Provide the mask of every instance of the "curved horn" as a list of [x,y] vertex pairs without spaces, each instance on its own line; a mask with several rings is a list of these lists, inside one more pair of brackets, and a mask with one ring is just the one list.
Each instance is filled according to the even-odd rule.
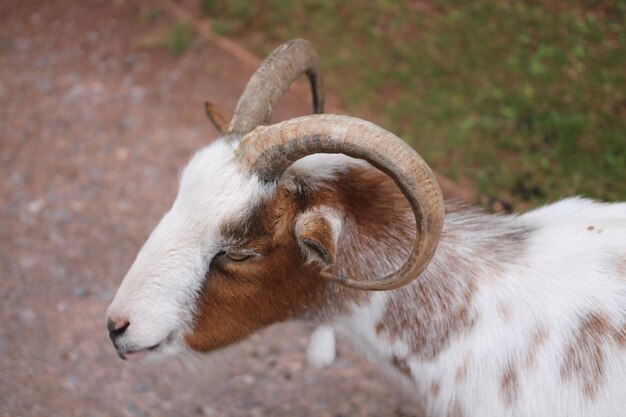
[[410,203],[416,221],[417,231],[413,248],[408,259],[397,271],[383,278],[370,281],[364,281],[322,272],[320,276],[348,287],[365,290],[386,290],[400,287],[418,277],[430,261],[435,251],[443,225],[444,207],[442,194],[431,170],[421,157],[409,146],[396,136],[369,122],[347,116],[327,115],[313,115],[293,119],[270,126],[261,126],[244,136],[235,152],[244,166],[266,181],[277,180],[289,166],[302,157],[316,153],[341,153],[366,160],[392,178]]
[[239,134],[244,135],[260,125],[270,123],[274,109],[280,98],[300,75],[305,73],[309,79],[311,87],[314,113],[322,113],[324,104],[324,93],[322,79],[319,70],[319,59],[310,43],[303,39],[294,39],[282,45],[273,51],[262,63],[250,80],[238,102],[228,130],[228,134]]

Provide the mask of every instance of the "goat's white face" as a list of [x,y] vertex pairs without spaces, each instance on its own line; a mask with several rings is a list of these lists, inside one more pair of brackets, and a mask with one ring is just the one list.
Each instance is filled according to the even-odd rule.
[[182,173],[179,192],[172,207],[148,238],[128,272],[107,311],[110,330],[121,330],[115,339],[115,344],[120,356],[133,359],[148,355],[154,357],[171,355],[187,349],[183,337],[192,325],[195,302],[212,259],[227,243],[220,234],[220,226],[245,215],[248,209],[257,205],[260,200],[272,190],[271,186],[261,184],[256,177],[242,172],[233,155],[233,145],[219,140],[195,154]]

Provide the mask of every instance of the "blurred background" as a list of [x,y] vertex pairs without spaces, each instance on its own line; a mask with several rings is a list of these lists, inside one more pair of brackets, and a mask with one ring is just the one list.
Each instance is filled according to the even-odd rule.
[[[218,136],[203,114],[203,102],[209,98],[229,115],[250,76],[262,58],[279,44],[295,36],[310,39],[319,53],[326,82],[330,112],[350,114],[376,122],[411,143],[437,171],[458,185],[447,191],[496,210],[521,210],[579,193],[603,200],[626,200],[626,3],[622,1],[358,1],[354,2],[265,0],[59,1],[49,2],[2,0],[0,7],[0,416],[422,416],[418,399],[405,395],[340,339],[338,361],[321,371],[307,365],[305,354],[310,325],[292,322],[267,329],[226,352],[201,378],[188,374],[176,361],[149,367],[120,362],[107,338],[103,313],[143,241],[174,200],[179,171],[193,153]],[[299,84],[284,97],[274,119],[280,120],[311,112],[305,83]]]

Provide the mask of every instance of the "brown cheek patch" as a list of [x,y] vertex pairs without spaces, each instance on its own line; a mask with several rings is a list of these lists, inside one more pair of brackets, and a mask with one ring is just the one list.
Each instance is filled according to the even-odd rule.
[[278,191],[272,200],[261,206],[242,222],[225,226],[222,232],[231,234],[233,241],[245,248],[258,248],[263,257],[240,262],[230,261],[224,258],[213,264],[198,300],[193,331],[185,337],[192,350],[207,351],[226,346],[245,338],[255,331],[273,323],[303,316],[319,308],[325,303],[327,288],[326,283],[319,279],[319,269],[306,265],[294,236],[292,227],[298,208],[298,200],[289,200],[289,194]]

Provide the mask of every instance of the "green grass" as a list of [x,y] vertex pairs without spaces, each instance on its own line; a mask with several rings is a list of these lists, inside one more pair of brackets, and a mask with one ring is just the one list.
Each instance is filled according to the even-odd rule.
[[432,167],[455,180],[471,183],[479,193],[510,202],[519,209],[577,193],[604,200],[626,200],[626,2],[572,0],[509,2],[499,0],[398,2],[385,0],[347,2],[299,0],[229,1],[205,0],[200,3],[218,33],[238,39],[262,56],[287,39],[300,36],[311,40],[320,54],[328,90],[342,98],[348,110],[355,115],[365,115],[413,144]]
[[162,38],[162,44],[169,53],[175,56],[180,56],[188,49],[193,39],[193,30],[186,23],[178,22],[167,31],[164,34]]

